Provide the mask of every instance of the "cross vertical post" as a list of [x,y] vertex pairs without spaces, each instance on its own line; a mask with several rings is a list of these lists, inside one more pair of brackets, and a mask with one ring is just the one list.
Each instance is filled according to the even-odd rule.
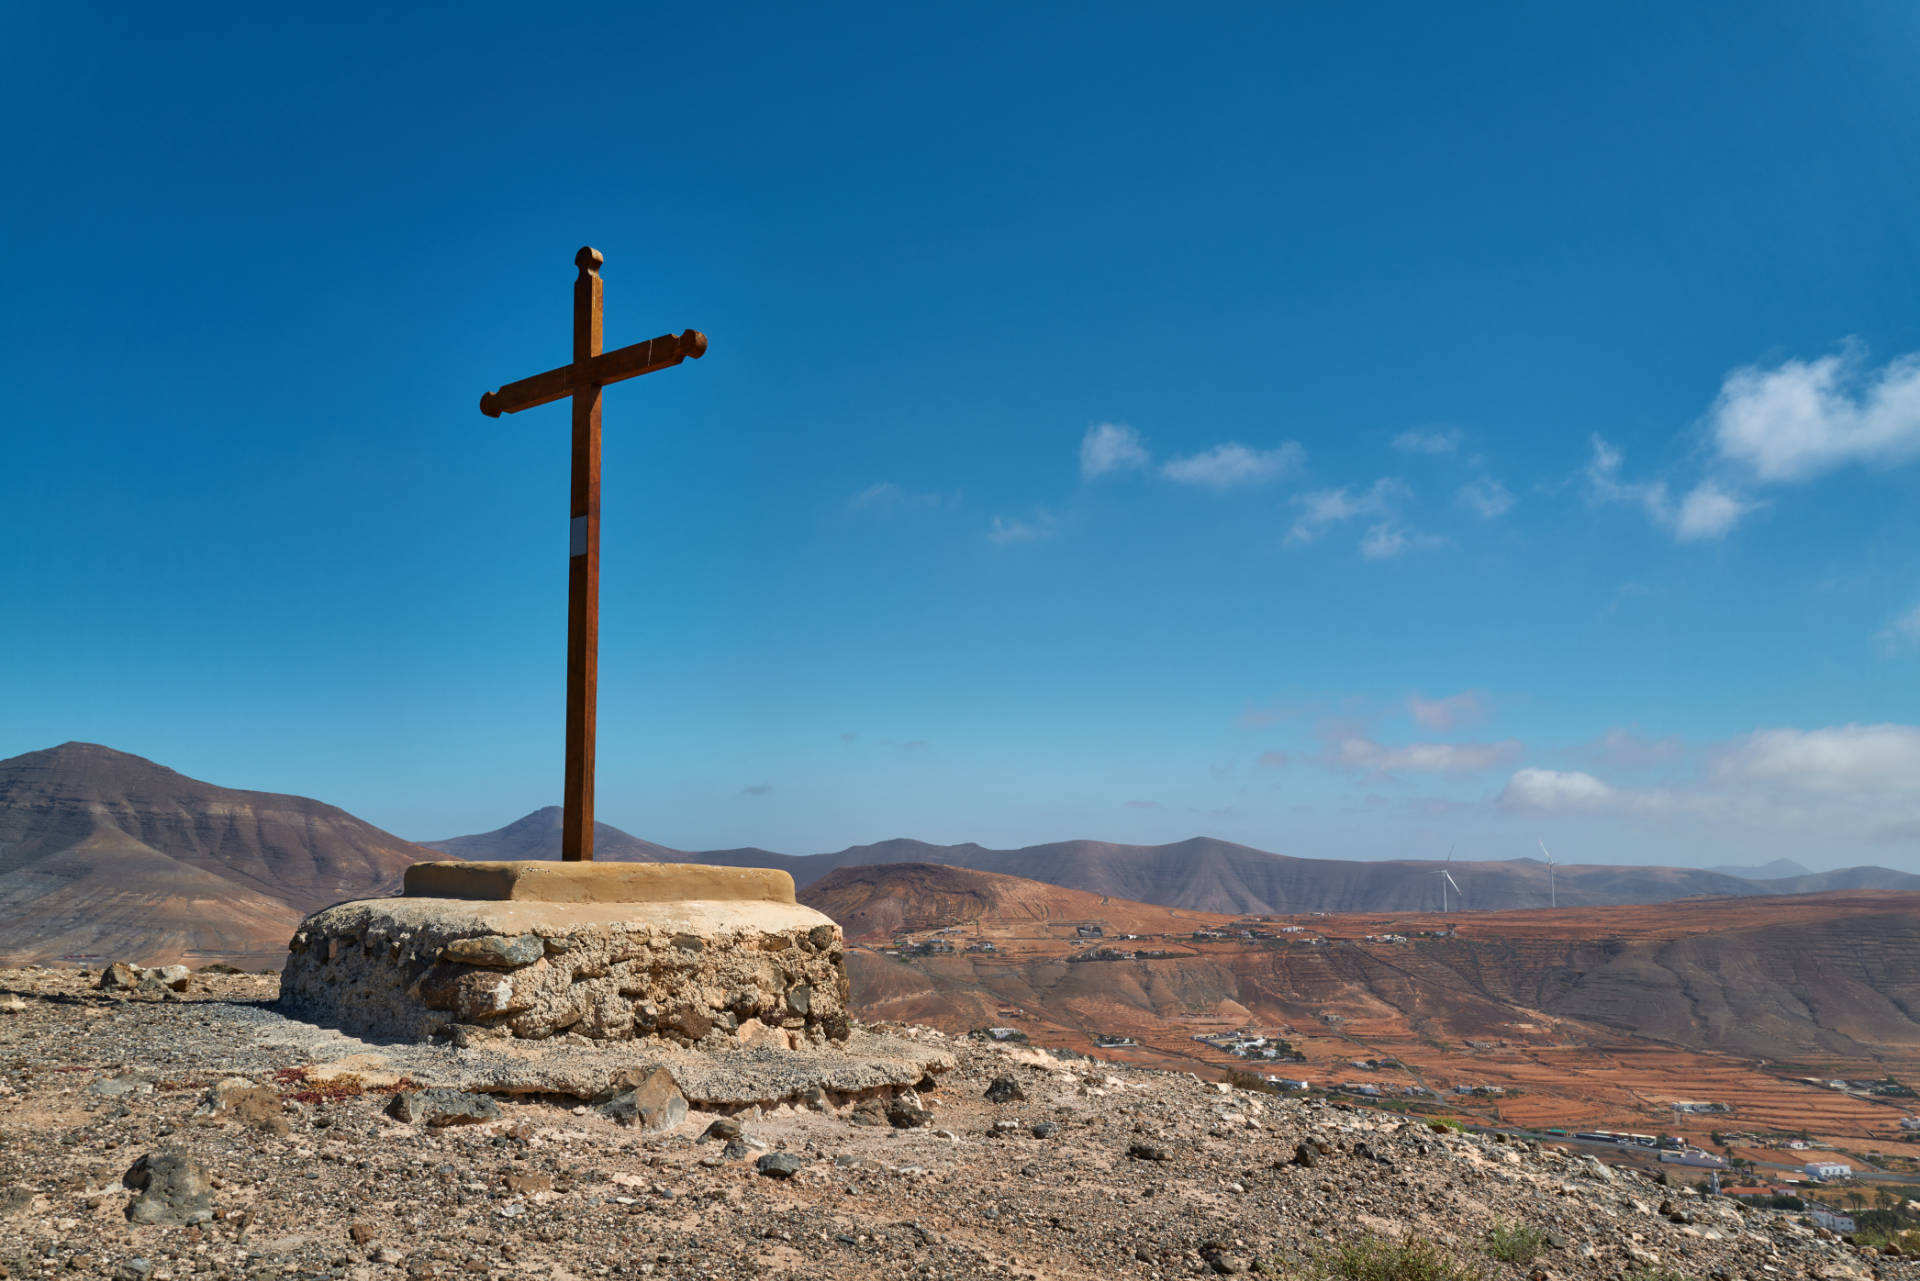
[[[601,385],[594,382],[575,387],[572,397],[572,439],[564,796],[561,856],[566,861],[592,860],[594,835],[594,765],[596,736],[601,444]],[[603,337],[603,282],[597,271],[605,259],[590,247],[579,250],[573,304],[573,364],[580,369],[601,353]]]
[[705,334],[689,329],[603,353],[603,255],[589,246],[577,252],[573,304],[572,363],[506,385],[481,397],[482,414],[495,418],[571,396],[572,424],[565,758],[561,855],[566,861],[589,861],[593,858],[599,580],[601,449],[601,391],[607,385],[701,358],[708,347]]

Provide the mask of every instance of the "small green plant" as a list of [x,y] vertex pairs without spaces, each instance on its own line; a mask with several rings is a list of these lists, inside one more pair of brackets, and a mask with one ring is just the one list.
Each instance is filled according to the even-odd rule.
[[1546,1243],[1546,1234],[1538,1229],[1516,1223],[1508,1225],[1497,1225],[1490,1229],[1487,1251],[1490,1256],[1502,1262],[1524,1265],[1531,1262],[1540,1254]]
[[1339,1281],[1485,1281],[1485,1272],[1452,1256],[1430,1241],[1407,1238],[1397,1241],[1376,1237],[1367,1237],[1340,1245],[1321,1261],[1324,1274]]

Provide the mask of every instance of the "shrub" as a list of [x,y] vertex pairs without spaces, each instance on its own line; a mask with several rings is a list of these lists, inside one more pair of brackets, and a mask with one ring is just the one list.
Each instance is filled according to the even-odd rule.
[[1324,1273],[1341,1281],[1484,1281],[1485,1275],[1481,1270],[1455,1258],[1430,1241],[1408,1238],[1398,1241],[1368,1237],[1341,1245],[1322,1261]]
[[1538,1229],[1516,1223],[1509,1225],[1497,1225],[1490,1230],[1487,1251],[1491,1257],[1499,1261],[1521,1265],[1532,1262],[1541,1252],[1546,1242],[1545,1233]]

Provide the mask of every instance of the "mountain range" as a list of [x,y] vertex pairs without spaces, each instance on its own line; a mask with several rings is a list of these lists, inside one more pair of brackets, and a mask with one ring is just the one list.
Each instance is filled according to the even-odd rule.
[[[1153,847],[1077,839],[1000,851],[975,844],[939,845],[899,838],[813,855],[788,855],[755,848],[684,852],[637,839],[607,824],[597,824],[597,856],[781,868],[803,889],[841,867],[906,863],[935,864],[1006,874],[1146,903],[1216,913],[1410,911],[1440,908],[1439,860],[1362,861],[1284,856],[1205,836]],[[1815,874],[1783,860],[1743,877],[1726,870],[1630,865],[1556,865],[1551,872],[1543,861],[1524,858],[1506,861],[1455,861],[1449,866],[1470,911],[1653,903],[1697,896],[1737,896],[1861,889],[1920,889],[1920,876],[1869,866]],[[493,832],[423,843],[460,857],[558,858],[560,809],[550,806]]]
[[[275,965],[296,922],[309,911],[344,899],[393,893],[407,865],[432,858],[535,859],[559,856],[560,809],[550,806],[491,832],[413,843],[316,799],[229,788],[189,778],[150,760],[98,744],[70,743],[0,761],[0,962],[131,956],[146,961],[217,958]],[[682,852],[597,823],[598,858],[783,868],[804,889],[840,868],[909,863],[969,868],[1167,908],[1219,913],[1415,911],[1439,907],[1438,861],[1371,862],[1289,857],[1203,836],[1157,847],[1074,840],[1007,850],[896,839],[801,857],[753,848]],[[1717,870],[1571,864],[1553,869],[1552,897],[1563,907],[1660,902],[1701,895],[1731,897],[1844,889],[1917,889],[1920,877],[1876,867],[1751,879]],[[1544,862],[1453,862],[1466,910],[1545,907],[1551,894]]]

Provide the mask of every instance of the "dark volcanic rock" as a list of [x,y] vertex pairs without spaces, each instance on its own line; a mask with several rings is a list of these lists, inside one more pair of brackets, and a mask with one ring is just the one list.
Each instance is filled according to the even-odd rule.
[[767,1177],[779,1179],[789,1179],[803,1168],[805,1163],[801,1158],[786,1152],[775,1152],[763,1156],[754,1164],[759,1173]]
[[124,1176],[124,1184],[139,1191],[126,1207],[126,1216],[133,1224],[183,1226],[209,1222],[212,1218],[211,1185],[207,1174],[197,1161],[181,1153],[163,1151],[142,1156]]
[[1026,1095],[1012,1075],[1003,1074],[993,1078],[983,1095],[990,1103],[1003,1104],[1014,1101],[1024,1100]]

